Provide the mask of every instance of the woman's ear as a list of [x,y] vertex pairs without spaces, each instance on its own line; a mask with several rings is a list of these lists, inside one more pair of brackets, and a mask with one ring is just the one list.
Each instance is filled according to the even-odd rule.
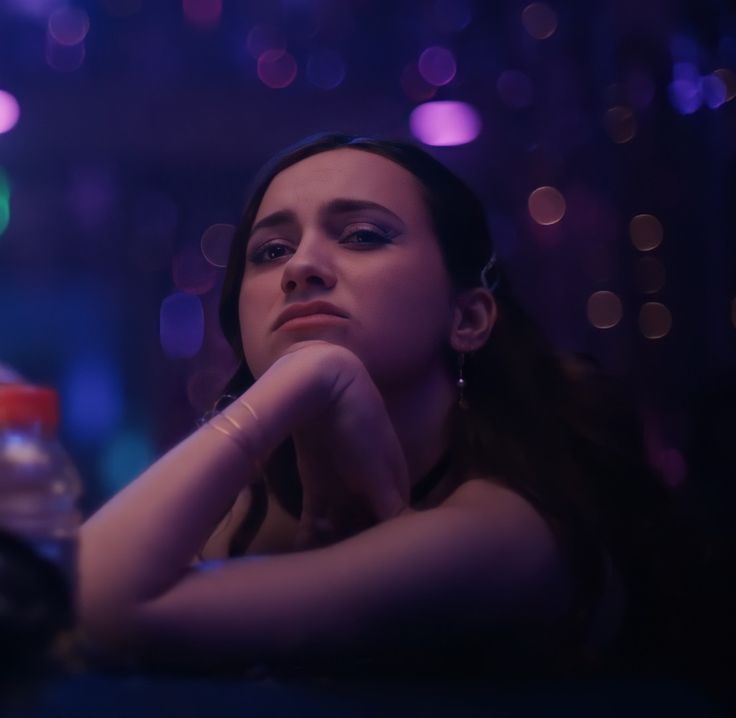
[[453,313],[453,321],[450,339],[450,344],[455,351],[463,353],[469,353],[477,350],[484,345],[490,335],[497,318],[497,307],[495,299],[490,291],[481,286],[462,291],[456,298]]

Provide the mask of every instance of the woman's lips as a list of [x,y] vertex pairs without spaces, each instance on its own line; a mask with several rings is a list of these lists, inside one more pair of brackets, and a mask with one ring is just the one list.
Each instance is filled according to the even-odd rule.
[[[274,330],[296,319],[301,319],[318,316],[324,321],[328,318],[343,319],[347,317],[347,314],[328,302],[320,301],[312,301],[314,302],[299,303],[288,306],[281,313],[274,324],[273,328]],[[312,320],[316,324],[318,320]]]

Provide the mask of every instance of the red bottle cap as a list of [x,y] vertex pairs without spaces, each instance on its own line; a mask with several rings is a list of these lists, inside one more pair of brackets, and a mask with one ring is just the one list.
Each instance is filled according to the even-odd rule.
[[0,384],[0,427],[27,427],[40,425],[45,432],[52,433],[56,431],[59,423],[59,400],[57,392],[53,389],[23,384]]

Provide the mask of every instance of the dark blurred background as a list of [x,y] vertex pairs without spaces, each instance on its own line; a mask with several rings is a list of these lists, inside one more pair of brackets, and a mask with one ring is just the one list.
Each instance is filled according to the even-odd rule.
[[86,0],[0,0],[0,359],[33,381],[56,386],[62,394],[64,441],[83,471],[89,508],[98,504],[194,427],[216,398],[234,363],[216,325],[224,256],[253,173],[272,153],[312,132],[331,129],[416,140],[468,180],[485,200],[497,247],[521,299],[561,350],[583,352],[625,377],[645,419],[651,459],[672,487],[688,481],[716,456],[733,463],[736,318],[736,7],[725,0],[551,0],[543,2],[460,0]]

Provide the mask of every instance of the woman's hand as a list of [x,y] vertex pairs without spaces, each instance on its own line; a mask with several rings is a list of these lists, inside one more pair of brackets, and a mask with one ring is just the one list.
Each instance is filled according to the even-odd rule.
[[299,473],[303,491],[303,508],[297,539],[297,548],[303,549],[339,540],[399,514],[408,507],[410,488],[408,471],[402,449],[379,392],[360,359],[347,348],[322,341],[302,342],[275,363],[271,369],[289,371],[294,364],[306,372],[316,372],[315,380],[325,393],[322,401],[317,401],[318,410],[292,432],[297,452]]

